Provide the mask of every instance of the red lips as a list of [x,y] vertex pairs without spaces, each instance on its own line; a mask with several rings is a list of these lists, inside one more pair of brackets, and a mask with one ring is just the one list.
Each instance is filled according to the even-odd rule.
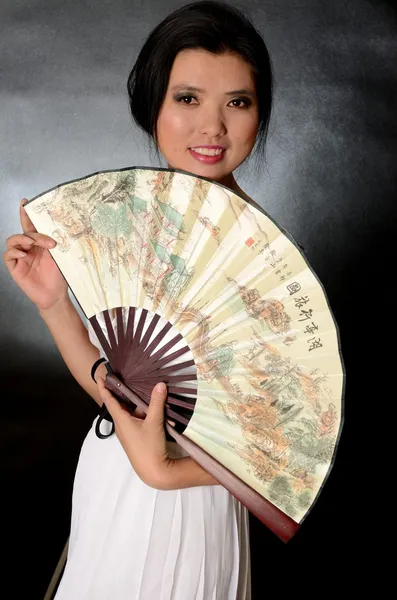
[[219,149],[223,151],[218,155],[211,156],[202,154],[200,154],[191,148],[189,148],[190,154],[198,161],[204,164],[216,164],[222,160],[226,150],[223,146],[215,146],[203,145],[198,147],[202,148],[213,149]]

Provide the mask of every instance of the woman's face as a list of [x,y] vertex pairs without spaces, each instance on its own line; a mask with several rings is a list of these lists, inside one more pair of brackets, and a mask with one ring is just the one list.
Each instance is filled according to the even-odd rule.
[[258,126],[258,110],[256,92],[251,67],[238,56],[230,54],[216,55],[201,49],[183,50],[176,57],[170,75],[167,92],[157,120],[157,138],[159,149],[171,168],[188,171],[218,182],[226,181],[232,172],[247,158],[255,143]]

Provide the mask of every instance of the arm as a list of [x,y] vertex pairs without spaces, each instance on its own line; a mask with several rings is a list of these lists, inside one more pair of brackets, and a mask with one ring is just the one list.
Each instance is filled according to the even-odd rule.
[[[65,297],[53,306],[47,309],[40,309],[39,313],[46,324],[70,372],[85,391],[101,406],[102,400],[99,394],[97,386],[91,378],[90,374],[92,366],[99,357],[99,350],[90,342],[88,332],[77,311],[69,298]],[[97,373],[103,377],[106,375],[106,369],[102,363],[97,369]]]
[[[12,235],[6,240],[6,250],[3,256],[6,267],[14,281],[31,301],[35,304],[48,327],[60,352],[72,374],[83,388],[99,405],[103,405],[96,385],[91,379],[90,374],[93,363],[99,358],[99,352],[91,343],[86,329],[68,295],[67,284],[51,255],[48,249],[56,247],[56,242],[48,236],[38,233],[23,207],[27,200],[25,197],[20,204],[20,219],[23,232]],[[105,368],[102,364],[98,369],[99,373],[105,374]]]
[[166,490],[182,489],[190,487],[216,485],[220,485],[218,481],[190,457],[183,457],[185,458],[176,459],[172,464],[172,468],[170,468],[165,477],[163,482],[159,485],[159,489]]

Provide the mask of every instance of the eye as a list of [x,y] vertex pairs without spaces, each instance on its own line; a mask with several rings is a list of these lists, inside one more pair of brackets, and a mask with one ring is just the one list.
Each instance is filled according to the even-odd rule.
[[175,100],[178,102],[189,105],[191,104],[190,100],[195,99],[192,95],[180,95],[175,97]]
[[247,108],[251,105],[251,101],[248,99],[237,98],[233,100],[232,99],[231,103],[242,103],[242,106],[241,104],[237,106],[236,105],[233,107],[238,108]]

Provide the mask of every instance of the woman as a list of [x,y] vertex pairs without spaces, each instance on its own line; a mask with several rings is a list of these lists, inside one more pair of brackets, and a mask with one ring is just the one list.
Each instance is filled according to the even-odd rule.
[[[125,412],[104,386],[104,365],[98,368],[98,386],[90,378],[90,371],[99,354],[95,336],[86,329],[69,299],[65,283],[48,251],[56,242],[37,232],[24,211],[22,201],[20,210],[23,233],[8,238],[4,259],[13,279],[37,306],[73,376],[100,406],[104,401],[116,424],[116,433],[104,442],[96,437],[94,423],[83,444],[74,482],[71,532],[67,565],[56,596],[57,600],[234,600],[251,599],[247,510],[175,444],[166,442],[163,424],[164,386],[154,390],[148,415],[136,411],[134,417]],[[202,176],[227,186],[248,201],[253,202],[237,184],[233,172],[248,158],[256,143],[258,152],[263,152],[271,105],[271,69],[267,49],[261,37],[241,13],[224,4],[213,2],[197,2],[177,10],[156,27],[146,40],[128,80],[128,90],[132,115],[136,122],[153,140],[170,167]]]

